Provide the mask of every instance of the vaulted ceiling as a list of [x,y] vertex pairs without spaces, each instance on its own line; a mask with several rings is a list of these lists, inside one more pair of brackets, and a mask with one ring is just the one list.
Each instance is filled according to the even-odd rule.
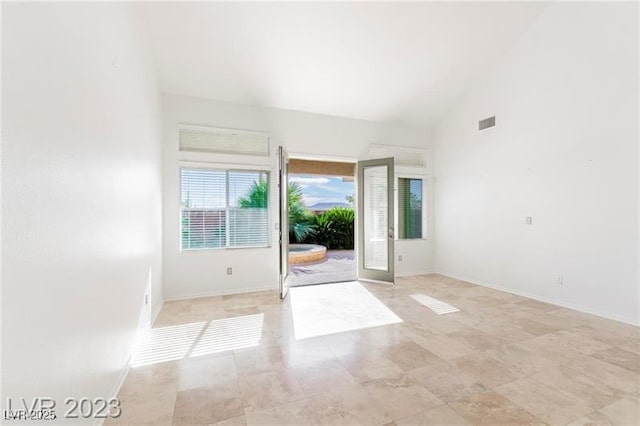
[[486,3],[152,3],[142,4],[140,8],[149,30],[162,91],[245,104],[272,107],[397,124],[427,127],[448,111],[480,73],[501,59],[515,44],[545,7],[539,3],[504,2]]

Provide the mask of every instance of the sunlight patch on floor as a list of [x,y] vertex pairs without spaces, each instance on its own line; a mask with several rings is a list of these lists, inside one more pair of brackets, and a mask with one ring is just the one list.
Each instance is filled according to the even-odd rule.
[[178,360],[188,357],[196,357],[231,350],[258,346],[261,340],[264,318],[264,314],[259,314],[242,316],[206,321],[195,322],[181,325],[155,328],[149,330],[141,339],[131,362],[131,367],[135,367]]
[[392,324],[404,322],[399,317],[358,282],[348,282],[346,283],[330,284],[293,288],[289,288],[295,337],[297,340],[342,332]]
[[230,350],[239,349],[258,346],[261,338],[264,318],[264,313],[259,314],[236,317],[210,321],[208,326],[202,334],[194,346],[190,354],[190,357],[198,356]]
[[459,312],[459,309],[445,302],[433,298],[423,294],[412,294],[410,297],[417,301],[417,302],[430,309],[434,312],[439,315],[456,312]]

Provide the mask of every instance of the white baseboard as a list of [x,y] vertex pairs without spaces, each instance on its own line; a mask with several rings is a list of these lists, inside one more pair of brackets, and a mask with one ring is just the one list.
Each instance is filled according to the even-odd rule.
[[277,287],[272,286],[266,287],[262,286],[262,287],[247,288],[232,290],[217,290],[208,292],[187,294],[183,295],[165,297],[164,300],[165,302],[170,301],[174,301],[208,297],[229,295],[236,294],[240,294],[256,292],[263,291],[270,291],[277,290]]
[[[110,393],[108,399],[116,398],[120,391],[123,385],[130,370],[131,361],[133,356],[133,352],[128,358],[126,363],[122,370],[118,379],[114,387]],[[164,304],[164,301],[162,301],[152,314],[151,317],[151,322],[149,327],[152,327]],[[95,419],[94,424],[95,426],[99,426],[103,424],[105,419]]]
[[436,272],[437,274],[478,285],[520,296],[562,307],[608,319],[636,326],[640,326],[640,319],[633,319],[587,307],[563,301],[545,297],[522,291],[516,290],[475,279],[458,276],[457,275],[444,272]]
[[160,304],[156,310],[154,311],[156,312],[152,312],[152,316],[150,326],[152,327],[156,320],[164,305],[164,300],[162,300]]
[[[133,355],[130,355],[124,367],[121,372],[115,385],[109,394],[107,401],[113,398],[117,398],[118,395],[125,381],[130,369],[131,360]],[[95,426],[101,426],[106,419],[104,418],[95,418],[93,424]]]

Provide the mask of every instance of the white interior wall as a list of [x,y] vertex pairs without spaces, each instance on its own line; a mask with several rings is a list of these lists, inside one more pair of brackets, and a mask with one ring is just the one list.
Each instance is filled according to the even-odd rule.
[[[250,107],[184,96],[163,94],[164,182],[163,234],[164,238],[164,290],[167,299],[277,288],[278,256],[276,227],[278,211],[276,203],[271,202],[271,247],[264,249],[232,249],[180,252],[179,213],[179,165],[187,161],[209,162],[213,164],[232,163],[238,159],[213,154],[180,153],[178,149],[178,124],[190,124],[270,132],[272,137],[271,150],[275,154],[276,145],[282,143],[290,153],[323,159],[332,158],[356,160],[365,156],[371,143],[427,148],[431,139],[428,132],[389,126],[363,121],[266,108]],[[433,271],[432,240],[399,242],[396,246],[396,274],[403,275]],[[262,164],[271,169],[271,200],[277,200],[276,160],[274,156]],[[233,267],[233,276],[226,275],[226,267]],[[403,255],[403,262],[397,262],[398,255]],[[432,193],[427,180],[427,194]],[[430,156],[428,170],[433,169]]]
[[[435,131],[436,199],[436,270],[441,273],[628,322],[638,322],[638,7],[635,3],[561,3],[549,5],[506,59],[485,75]],[[497,127],[478,132],[478,119],[496,115]],[[533,216],[533,226],[525,225],[525,216]],[[557,275],[563,276],[563,285],[556,284]]]
[[162,304],[161,231],[161,157],[159,93],[141,24],[130,4],[64,3],[33,4],[2,3],[2,210],[2,291],[2,376],[3,406],[7,397],[23,397],[30,403],[34,397],[55,397],[58,417],[63,415],[65,397],[112,397],[133,349],[139,323],[145,323],[144,295],[149,284],[154,311]]

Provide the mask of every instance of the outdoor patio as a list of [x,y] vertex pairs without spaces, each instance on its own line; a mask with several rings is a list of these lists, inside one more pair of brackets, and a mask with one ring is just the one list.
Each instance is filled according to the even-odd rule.
[[328,250],[325,259],[319,262],[293,265],[290,266],[290,279],[289,283],[290,287],[303,286],[317,284],[352,281],[356,279],[356,264],[353,250]]

